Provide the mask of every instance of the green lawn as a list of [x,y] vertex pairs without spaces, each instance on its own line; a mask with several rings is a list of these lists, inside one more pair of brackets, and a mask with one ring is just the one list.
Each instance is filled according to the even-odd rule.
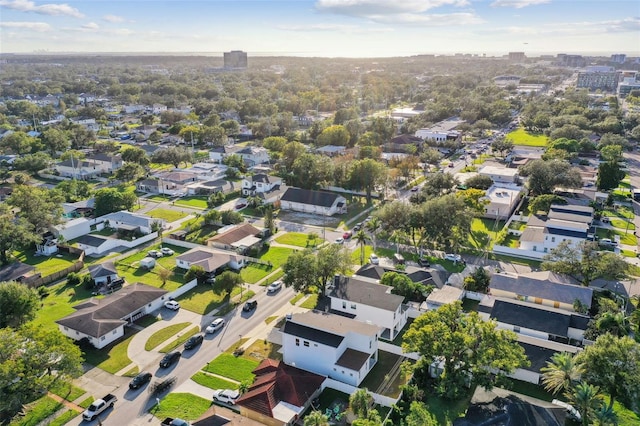
[[172,198],[168,195],[162,194],[155,194],[144,198],[144,199],[152,201],[155,201],[162,202],[168,201]]
[[505,222],[503,221],[496,221],[492,219],[482,218],[473,218],[471,226],[471,233],[468,240],[472,247],[479,249],[483,249],[486,247],[491,247],[498,233],[504,226]]
[[612,229],[596,228],[596,236],[599,238],[609,238],[613,241],[616,235],[620,236],[620,243],[627,245],[637,245],[637,238],[630,229],[628,233],[623,230]]
[[45,419],[50,416],[63,407],[63,405],[50,397],[45,396],[26,406],[26,415],[18,420],[10,423],[10,426],[36,426]]
[[620,229],[624,231],[628,230],[631,231],[635,230],[635,225],[631,220],[627,221],[628,220],[615,219],[611,219],[610,222],[613,227]]
[[[455,273],[460,272],[464,269],[464,264],[456,264],[453,262],[442,258],[438,258],[433,256],[423,256],[432,264],[440,264],[449,272]],[[379,248],[375,251],[378,256],[384,257],[392,259],[394,254],[397,252],[393,249]],[[406,260],[411,260],[416,262],[419,260],[417,255],[413,253],[400,252],[405,259]]]
[[633,219],[635,216],[632,208],[622,206],[614,210],[610,209],[606,210],[602,212],[602,216],[614,217],[618,217],[624,219]]
[[298,301],[304,297],[306,295],[303,293],[298,293],[288,302],[292,305],[295,305]]
[[[116,262],[116,268],[120,276],[130,283],[142,282],[142,283],[172,291],[178,288],[184,284],[184,278],[183,280],[184,271],[175,265],[175,257],[187,251],[187,248],[165,244],[161,244],[144,250]],[[156,260],[157,264],[151,271],[138,267],[138,262],[142,259],[146,257],[149,250],[154,249],[158,250],[161,247],[168,247],[175,251],[175,254],[171,256],[164,256]],[[174,272],[169,278],[163,287],[162,281],[158,275],[158,271],[162,268],[170,269]]]
[[228,378],[240,382],[245,382],[252,383],[255,376],[252,372],[259,364],[259,362],[240,357],[236,357],[228,353],[222,353],[212,361],[205,366],[204,371]]
[[[351,254],[351,261],[353,265],[361,266],[360,260],[361,258],[361,248],[358,244]],[[373,253],[373,247],[369,245],[364,245],[364,264],[368,264],[370,255]]]
[[57,382],[49,391],[52,393],[68,400],[73,401],[83,395],[86,391],[67,382]]
[[[304,248],[309,247],[308,234],[295,232],[290,232],[276,238],[275,241],[281,244],[296,246]],[[322,238],[319,237],[314,240],[313,246],[317,246],[323,242]]]
[[200,385],[213,389],[239,389],[239,384],[235,382],[229,381],[200,371],[190,378]]
[[464,416],[469,405],[473,392],[471,389],[466,396],[454,401],[441,398],[429,392],[426,392],[425,402],[427,406],[428,411],[434,415],[438,421],[438,425],[452,425],[455,419]]
[[91,291],[86,289],[81,285],[74,287],[65,285],[67,283],[62,283],[47,288],[49,293],[42,301],[41,308],[37,311],[35,319],[31,323],[38,328],[43,328],[51,330],[57,330],[57,326],[56,321],[76,311],[72,307],[91,297]]
[[267,262],[271,262],[271,266],[252,263],[248,266],[242,269],[241,276],[245,282],[251,283],[255,283],[268,275],[283,264],[286,260],[294,251],[293,249],[281,247],[270,247],[268,251],[259,256],[259,259]]
[[128,346],[135,334],[130,331],[132,329],[125,329],[125,336],[129,336],[125,339],[101,349],[93,349],[85,351],[85,361],[90,364],[103,370],[109,373],[114,374],[133,362],[128,357],[127,351]]
[[196,334],[200,331],[200,326],[195,326],[181,334],[181,335],[158,351],[162,353],[166,353],[170,352],[178,347],[188,340],[192,336]]
[[400,372],[392,378],[387,377],[388,374],[402,357],[398,355],[380,350],[378,353],[378,361],[371,371],[367,375],[359,387],[368,389],[374,392],[379,392],[381,387],[387,378],[392,379],[388,387],[385,386],[384,395],[391,397],[398,397],[401,391],[401,387],[407,383],[407,378]]
[[[230,300],[228,294],[215,292],[211,286],[207,284],[200,284],[178,298],[181,307],[190,311],[203,315],[207,314]],[[241,291],[240,287],[235,287],[231,294],[232,297],[238,295]],[[247,293],[246,289],[243,293]]]
[[[338,216],[341,220],[338,226],[339,227],[343,225],[351,227],[351,222],[355,217],[359,215],[364,211],[372,206],[372,204],[368,204],[364,201],[364,197],[362,197],[359,202],[358,199],[353,199],[353,201],[348,201],[347,205],[348,207],[348,211],[346,214]],[[364,216],[359,219],[360,220],[364,220]]]
[[502,261],[507,263],[511,263],[529,266],[533,268],[539,268],[541,263],[539,260],[527,259],[512,256],[489,253],[489,259],[493,260]]
[[178,418],[189,421],[197,419],[208,410],[212,403],[211,400],[202,398],[188,393],[171,393],[161,400],[159,406],[157,405],[150,409],[150,413],[161,420],[168,417]]
[[176,334],[191,324],[192,323],[187,322],[182,323],[174,324],[157,331],[149,337],[145,345],[145,350],[150,351]]
[[216,235],[218,227],[211,225],[205,225],[197,229],[194,229],[187,233],[185,237],[186,241],[204,245],[206,245],[208,239]]
[[81,413],[74,410],[69,409],[69,410],[64,411],[61,415],[52,420],[48,425],[49,426],[62,426],[66,424],[76,417],[80,415]]
[[308,309],[314,309],[316,306],[318,302],[318,294],[311,294],[300,306],[300,307]]
[[38,272],[40,272],[43,277],[56,273],[72,265],[77,261],[78,256],[67,254],[69,253],[58,253],[51,256],[36,256],[34,250],[29,250],[25,252],[14,252],[13,255],[15,259],[26,264],[34,266]]
[[186,196],[188,197],[183,197],[175,201],[175,205],[182,205],[202,209],[208,209],[207,200],[208,198],[205,196]]
[[182,211],[161,208],[157,208],[145,213],[149,216],[154,218],[163,219],[167,222],[170,223],[186,217],[189,214]]
[[524,128],[521,127],[516,130],[507,134],[505,139],[512,141],[515,145],[537,147],[545,147],[548,142],[548,137],[542,134],[536,134],[527,132]]
[[[614,401],[613,409],[618,417],[618,426],[636,426],[640,424],[640,415],[635,413],[623,405],[618,401]],[[605,395],[605,400],[608,404],[609,399],[609,395]]]

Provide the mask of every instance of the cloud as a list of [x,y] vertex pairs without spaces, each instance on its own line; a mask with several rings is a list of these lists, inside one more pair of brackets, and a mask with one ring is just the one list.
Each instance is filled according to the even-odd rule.
[[484,22],[480,17],[472,13],[431,14],[415,14],[408,13],[404,14],[384,15],[375,15],[369,16],[369,19],[381,23],[397,23],[409,25],[415,25],[428,24],[432,26],[465,25],[478,24]]
[[106,15],[102,17],[103,20],[112,23],[120,23],[125,21],[125,18],[115,15]]
[[67,4],[48,4],[36,5],[33,1],[27,0],[0,0],[0,6],[10,9],[25,12],[31,12],[45,15],[58,16],[69,16],[77,18],[82,18],[85,16],[77,9],[72,7]]
[[23,29],[31,31],[42,32],[46,32],[51,30],[51,26],[47,23],[41,22],[0,22],[0,27],[6,28]]
[[99,25],[93,22],[89,22],[89,23],[82,25],[81,28],[83,29],[92,31],[97,30],[100,28]]
[[303,32],[333,32],[356,33],[388,32],[393,31],[391,28],[364,28],[351,25],[331,24],[327,24],[319,23],[321,24],[299,25],[281,25],[277,26],[278,29],[286,31]]
[[480,34],[505,34],[516,35],[539,36],[592,36],[593,34],[612,33],[622,33],[629,32],[636,33],[640,31],[640,17],[616,20],[571,22],[557,23],[535,26],[516,26],[502,27],[479,31]]
[[490,5],[493,7],[511,7],[519,9],[525,7],[543,4],[550,3],[552,0],[496,0]]

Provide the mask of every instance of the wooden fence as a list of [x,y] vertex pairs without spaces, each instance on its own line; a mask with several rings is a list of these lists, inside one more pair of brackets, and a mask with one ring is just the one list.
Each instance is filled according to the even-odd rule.
[[28,282],[28,285],[35,288],[52,283],[65,277],[72,272],[78,272],[84,268],[84,262],[85,252],[79,248],[63,245],[58,245],[59,251],[66,252],[70,254],[78,254],[79,256],[74,264],[64,269],[49,275],[32,280]]

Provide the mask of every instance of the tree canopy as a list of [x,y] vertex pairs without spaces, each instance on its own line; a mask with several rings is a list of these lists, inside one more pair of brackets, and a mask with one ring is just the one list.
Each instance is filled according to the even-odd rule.
[[582,180],[578,171],[565,161],[559,160],[533,160],[520,167],[519,171],[522,176],[528,177],[528,187],[535,195],[550,194],[558,186],[573,188],[577,188],[582,186]]
[[23,284],[11,281],[12,282],[0,282],[0,328],[10,327],[17,328],[34,318],[36,313],[40,306],[40,299],[38,293],[33,289]]

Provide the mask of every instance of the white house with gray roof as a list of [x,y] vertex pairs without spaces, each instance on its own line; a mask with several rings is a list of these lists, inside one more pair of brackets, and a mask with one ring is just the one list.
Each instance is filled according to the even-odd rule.
[[343,214],[347,212],[347,202],[344,197],[331,192],[311,190],[289,187],[282,196],[280,200],[282,210],[290,210],[299,212],[331,216],[335,214]]
[[283,363],[321,375],[354,386],[358,386],[377,362],[378,358],[378,342],[380,327],[362,322],[344,316],[315,311],[293,314],[285,323],[282,328],[283,344]]
[[328,294],[331,300],[330,308],[332,312],[347,316],[359,321],[377,325],[382,328],[381,337],[391,341],[397,336],[407,322],[407,310],[403,306],[404,296],[391,294],[392,287],[379,284],[374,279],[356,276],[351,277],[341,276],[336,276]]

